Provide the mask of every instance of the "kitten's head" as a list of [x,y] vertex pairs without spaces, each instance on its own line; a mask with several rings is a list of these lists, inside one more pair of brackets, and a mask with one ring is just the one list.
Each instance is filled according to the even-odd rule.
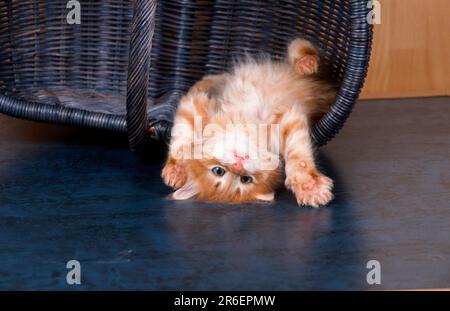
[[[268,150],[271,148],[260,148],[258,141],[252,130],[247,127],[241,128],[236,127],[231,130],[221,131],[215,130],[202,139],[201,143],[196,143],[191,146],[197,148],[197,156],[187,159],[178,160],[177,164],[181,165],[187,174],[187,182],[172,195],[174,199],[183,200],[193,198],[203,201],[236,203],[260,200],[265,201],[273,201],[275,192],[282,182],[283,172],[278,153]],[[198,152],[201,147],[201,153]]]

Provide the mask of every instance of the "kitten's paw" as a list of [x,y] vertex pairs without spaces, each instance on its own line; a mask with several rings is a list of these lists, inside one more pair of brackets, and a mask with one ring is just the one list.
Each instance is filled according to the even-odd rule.
[[316,73],[319,71],[319,67],[320,59],[318,50],[308,41],[303,39],[296,39],[289,45],[288,52],[289,61],[294,68],[297,73],[301,75],[311,75]]
[[333,180],[319,173],[315,174],[310,174],[306,172],[301,171],[294,174],[286,179],[286,186],[293,191],[296,197],[297,201],[299,205],[308,205],[317,208],[324,205],[328,204],[333,198],[332,190],[333,186]]
[[187,174],[185,170],[181,165],[173,163],[168,163],[164,168],[161,175],[166,185],[167,185],[175,189],[177,189],[181,187],[186,183],[187,179]]
[[317,73],[319,68],[319,56],[317,55],[306,55],[296,61],[295,64],[295,70],[299,73],[303,75],[311,75]]

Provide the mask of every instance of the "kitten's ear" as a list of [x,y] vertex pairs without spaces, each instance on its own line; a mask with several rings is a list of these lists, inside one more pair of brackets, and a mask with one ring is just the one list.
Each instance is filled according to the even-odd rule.
[[270,193],[261,194],[257,194],[256,197],[257,200],[265,201],[270,202],[274,201],[274,197],[275,193],[274,192],[270,192]]
[[193,183],[187,183],[177,190],[172,194],[172,198],[176,200],[186,200],[191,198],[197,194],[198,192],[197,186]]

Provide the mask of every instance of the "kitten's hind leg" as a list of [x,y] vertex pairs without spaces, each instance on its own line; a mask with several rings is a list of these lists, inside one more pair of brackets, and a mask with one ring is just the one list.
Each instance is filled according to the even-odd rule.
[[291,65],[295,71],[300,75],[307,76],[312,75],[318,73],[320,61],[319,52],[309,41],[302,39],[296,39],[290,43],[288,49],[288,60]]
[[309,205],[315,207],[319,207],[325,205],[331,201],[333,197],[332,191],[333,185],[333,181],[319,172],[316,167],[306,117],[295,117],[295,114],[290,114],[283,120],[281,126],[282,132],[282,151],[285,161],[285,166],[286,178],[285,183],[286,187],[294,192],[299,205]]
[[201,80],[197,82],[193,85],[189,91],[189,93],[196,92],[204,92],[208,94],[210,96],[218,96],[222,93],[223,87],[224,87],[226,78],[228,74],[222,74],[218,75],[210,75],[206,76]]

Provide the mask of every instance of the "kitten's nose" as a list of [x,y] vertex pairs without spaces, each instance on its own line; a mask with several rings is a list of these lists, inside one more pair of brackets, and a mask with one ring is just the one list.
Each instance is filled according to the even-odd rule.
[[248,157],[244,157],[237,155],[235,152],[234,157],[235,159],[235,163],[230,167],[234,170],[238,172],[242,172],[244,169],[243,161]]
[[242,159],[240,159],[236,161],[232,166],[232,168],[236,169],[237,170],[243,170],[243,166]]

